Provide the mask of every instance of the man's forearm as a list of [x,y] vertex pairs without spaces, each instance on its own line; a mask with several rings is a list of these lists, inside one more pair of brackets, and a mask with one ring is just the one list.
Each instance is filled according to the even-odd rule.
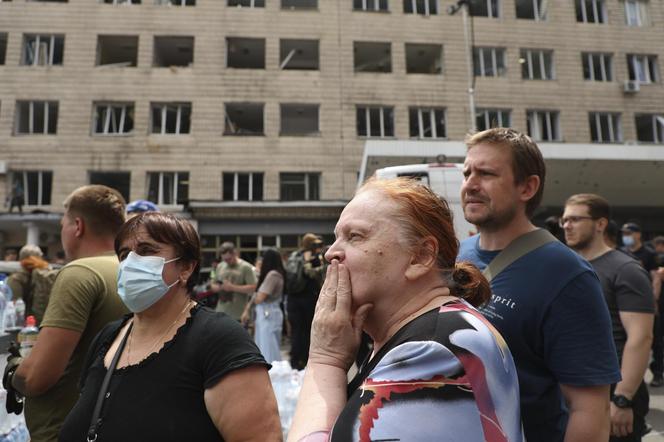
[[657,305],[657,301],[658,301],[661,294],[662,280],[657,270],[651,270],[650,273],[654,299]]
[[249,284],[247,285],[234,285],[234,287],[233,291],[246,294],[253,294],[256,288],[256,284]]
[[570,410],[569,418],[564,441],[567,442],[605,442],[609,439],[610,431],[610,419],[609,404],[607,399],[605,407],[597,410],[577,410],[579,411]]
[[615,394],[619,394],[624,395],[631,399],[641,383],[648,366],[651,343],[650,335],[647,334],[639,339],[628,338],[624,348],[621,364],[621,372],[622,380],[616,385]]

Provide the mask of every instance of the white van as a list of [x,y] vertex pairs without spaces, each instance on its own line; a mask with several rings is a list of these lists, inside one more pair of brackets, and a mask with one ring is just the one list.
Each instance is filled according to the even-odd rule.
[[376,177],[379,179],[386,179],[400,177],[411,177],[416,178],[424,184],[428,185],[434,192],[445,199],[448,203],[453,215],[454,225],[457,236],[459,240],[463,240],[476,232],[475,226],[467,222],[464,217],[460,196],[461,185],[463,180],[463,165],[450,163],[434,163],[432,164],[419,164],[388,167],[376,170]]

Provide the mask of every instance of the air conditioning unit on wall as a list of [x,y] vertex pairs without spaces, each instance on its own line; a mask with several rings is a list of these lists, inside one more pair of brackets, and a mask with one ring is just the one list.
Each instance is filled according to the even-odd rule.
[[632,94],[638,92],[640,89],[640,84],[638,81],[632,80],[626,80],[623,85],[623,89],[624,93]]
[[8,169],[7,161],[4,161],[0,160],[0,175],[3,175],[7,173],[7,167]]

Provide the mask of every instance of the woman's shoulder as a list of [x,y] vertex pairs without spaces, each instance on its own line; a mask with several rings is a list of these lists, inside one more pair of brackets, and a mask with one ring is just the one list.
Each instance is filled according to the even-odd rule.
[[195,312],[192,317],[192,321],[191,333],[200,337],[212,339],[218,342],[240,338],[250,338],[239,322],[225,313],[216,311],[208,307],[197,305]]
[[270,278],[283,279],[283,277],[282,273],[276,270],[272,270],[267,273],[266,278]]
[[121,318],[107,324],[99,331],[90,344],[86,358],[85,367],[89,367],[98,356],[105,355],[120,330],[125,323],[131,316],[131,314],[127,314]]

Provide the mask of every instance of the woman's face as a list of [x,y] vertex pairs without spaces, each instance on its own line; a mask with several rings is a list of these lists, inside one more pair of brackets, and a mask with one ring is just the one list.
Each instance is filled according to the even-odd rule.
[[[143,226],[140,226],[136,231],[135,235],[125,240],[121,245],[118,256],[119,260],[123,261],[131,251],[141,256],[156,256],[164,258],[167,261],[178,257],[175,253],[174,248],[170,245],[158,242],[151,238]],[[162,277],[166,284],[170,285],[180,278],[181,272],[181,266],[179,261],[173,261],[164,265]]]
[[405,280],[404,274],[410,262],[411,254],[400,243],[401,233],[396,217],[397,205],[384,194],[376,190],[369,190],[361,193],[353,198],[343,211],[335,228],[336,240],[326,253],[325,257],[329,261],[337,259],[346,266],[350,273],[354,305],[358,306],[385,296],[392,292],[400,291]]

